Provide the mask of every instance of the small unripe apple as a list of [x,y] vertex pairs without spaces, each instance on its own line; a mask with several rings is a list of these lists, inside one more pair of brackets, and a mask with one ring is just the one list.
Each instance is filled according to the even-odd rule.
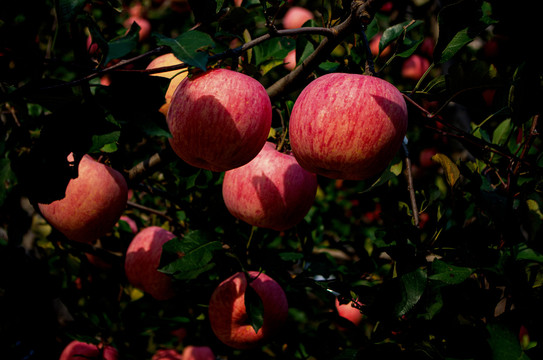
[[158,271],[163,245],[170,240],[176,237],[173,233],[158,226],[150,226],[140,231],[133,239],[127,248],[125,260],[125,271],[128,281],[134,286],[142,290],[158,300],[166,300],[171,298],[175,295],[172,284],[172,279],[168,275]]
[[91,344],[75,340],[72,340],[63,350],[58,360],[69,360],[92,359],[115,360],[119,358],[117,349],[109,345],[104,346],[100,345]]
[[[181,70],[174,70],[166,72],[152,74],[152,76],[158,76],[168,78],[171,80],[165,94],[165,104],[158,110],[166,116],[169,108],[172,96],[175,90],[180,83],[187,75],[187,71]],[[173,53],[169,53],[159,56],[154,59],[148,64],[147,69],[152,69],[170,66],[183,64]]]
[[409,79],[417,81],[422,77],[428,68],[429,68],[430,64],[429,60],[424,57],[417,54],[413,54],[406,59],[402,65],[401,74],[403,78]]
[[256,80],[247,75],[227,69],[214,69],[190,78],[183,79],[173,94],[167,117],[167,123],[172,136],[170,144],[175,153],[183,160],[193,166],[217,172],[226,171],[244,165],[255,157],[262,148],[270,131],[272,115],[271,102],[264,87]]
[[309,10],[303,7],[297,6],[293,6],[288,9],[285,14],[282,20],[282,24],[285,29],[290,29],[301,28],[305,22],[314,18],[313,13]]
[[340,304],[339,300],[336,297],[335,301],[335,305],[338,315],[343,318],[351,322],[353,325],[358,326],[361,322],[363,318],[363,315],[360,310],[353,306],[352,307],[352,302],[345,304]]
[[300,222],[308,212],[314,201],[317,188],[317,179],[315,174],[307,171],[300,166],[292,155],[277,151],[274,143],[267,142],[257,156],[247,164],[238,168],[225,172],[222,188],[222,194],[226,207],[233,216],[254,226],[273,229],[279,231],[288,229]]
[[[250,283],[243,272],[236,273],[219,284],[211,296],[208,310],[211,327],[218,339],[228,346],[239,349],[247,349],[255,347],[269,340],[278,333],[286,321],[288,313],[288,305],[286,296],[280,285],[270,277],[265,274],[254,271],[249,271]],[[245,296],[247,285],[251,287],[261,299],[263,307],[263,323],[257,333],[248,320],[248,316],[245,304]]]
[[196,346],[190,345],[185,347],[182,354],[182,360],[215,360],[216,358],[211,348],[207,346]]
[[69,239],[80,242],[93,243],[100,237],[108,233],[114,226],[121,216],[126,206],[128,190],[126,180],[120,172],[95,160],[88,155],[84,155],[79,163],[78,172],[78,177],[69,181],[64,197],[49,204],[38,204],[39,209],[46,220]]
[[330,178],[349,180],[363,180],[379,174],[386,168],[399,149],[407,131],[408,116],[406,103],[398,89],[386,81],[373,76],[341,73],[333,73],[319,77],[304,88],[296,100],[290,118],[289,129],[291,148],[298,163],[307,170]]

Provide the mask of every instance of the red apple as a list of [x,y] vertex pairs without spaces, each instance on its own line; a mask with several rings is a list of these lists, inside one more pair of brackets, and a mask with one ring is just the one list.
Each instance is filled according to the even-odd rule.
[[[165,104],[158,110],[166,116],[170,105],[172,96],[175,90],[182,80],[186,77],[188,72],[184,69],[152,74],[152,76],[158,76],[168,78],[171,80],[165,94]],[[148,64],[147,69],[152,69],[169,66],[183,64],[173,53],[169,53],[159,56],[154,59]]]
[[288,70],[292,71],[296,66],[296,50],[291,50],[284,59],[284,67]]
[[182,356],[182,355],[178,353],[175,349],[158,349],[153,355],[151,359],[152,360],[185,360]]
[[430,64],[429,60],[424,57],[417,54],[413,54],[406,59],[402,65],[401,74],[403,78],[414,80],[416,81],[420,79],[426,71],[429,68]]
[[289,131],[292,151],[299,164],[307,170],[330,178],[349,180],[363,180],[376,175],[384,170],[398,151],[406,133],[408,120],[407,107],[404,99],[398,89],[386,81],[373,76],[339,73],[332,73],[320,77],[310,83],[300,94],[294,104],[290,118]]
[[140,231],[134,238],[129,245],[127,249],[125,261],[125,271],[128,281],[134,286],[142,290],[158,300],[166,300],[172,298],[174,294],[171,277],[158,271],[163,245],[170,240],[176,237],[173,233],[157,226],[150,226]]
[[279,231],[288,229],[300,222],[308,212],[314,201],[317,188],[317,182],[316,175],[307,171],[300,166],[292,155],[277,151],[274,143],[267,142],[257,156],[247,164],[241,167],[225,172],[222,188],[223,199],[228,210],[233,216],[254,226],[273,229]]
[[[138,231],[138,227],[135,221],[131,218],[125,215],[122,215],[119,220],[123,221],[127,223],[132,233],[136,234]],[[119,225],[118,223],[117,225]]]
[[66,189],[65,197],[49,204],[39,204],[39,209],[46,220],[69,239],[80,242],[93,243],[100,237],[108,233],[119,219],[126,207],[128,187],[122,174],[114,169],[98,162],[88,155],[84,155],[79,163],[78,172],[78,177],[70,180]]
[[293,6],[287,10],[282,20],[282,24],[285,29],[293,29],[302,27],[305,22],[314,18],[313,13],[309,10],[305,8],[298,6]]
[[423,168],[427,168],[436,167],[437,163],[432,160],[432,158],[438,151],[436,148],[433,147],[422,149],[419,155],[419,165]]
[[386,57],[390,54],[392,50],[391,45],[387,45],[379,54],[379,44],[382,37],[382,33],[378,33],[370,40],[369,44],[371,52],[374,57],[378,56],[379,57]]
[[134,16],[130,15],[124,22],[124,27],[128,29],[132,26],[133,22],[136,22],[140,27],[139,33],[139,37],[140,41],[146,39],[150,36],[151,32],[151,23],[146,18],[139,16]]
[[234,4],[236,7],[240,7],[242,5],[243,1],[244,0],[234,0]]
[[349,321],[356,326],[360,324],[363,318],[363,315],[360,310],[353,306],[352,302],[345,304],[340,304],[338,299],[336,297],[335,301],[335,305],[338,315],[343,318]]
[[[270,277],[265,274],[254,271],[248,271],[251,281],[248,282],[245,273],[241,272],[236,273],[224,281],[216,288],[211,297],[208,310],[211,328],[219,340],[231,347],[239,349],[247,349],[255,347],[269,340],[276,335],[286,321],[288,313],[288,305],[286,296],[280,285]],[[248,284],[261,299],[263,307],[263,323],[257,333],[248,321],[248,316],[245,305],[245,294]]]
[[100,345],[91,344],[75,340],[72,340],[63,350],[60,356],[59,360],[69,360],[92,359],[115,360],[119,359],[117,349],[109,345],[104,346]]
[[182,360],[215,360],[216,358],[211,348],[207,346],[194,346],[190,345],[185,347],[182,354]]
[[244,74],[226,69],[216,69],[182,80],[173,95],[167,117],[167,123],[172,136],[169,143],[176,154],[190,165],[218,172],[229,170],[244,165],[255,157],[262,148],[270,131],[272,115],[271,102],[264,87],[256,80]]

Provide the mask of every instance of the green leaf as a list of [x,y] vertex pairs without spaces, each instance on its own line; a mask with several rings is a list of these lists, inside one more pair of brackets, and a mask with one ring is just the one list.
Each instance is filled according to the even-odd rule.
[[11,168],[11,163],[9,159],[5,158],[0,160],[0,206],[3,204],[10,190],[16,183],[16,178],[15,174]]
[[195,30],[191,30],[184,33],[174,39],[169,38],[159,34],[153,34],[157,39],[157,45],[162,45],[170,47],[177,58],[188,65],[198,67],[205,72],[209,56],[206,50],[215,46],[215,42],[213,40],[208,34]]
[[279,254],[279,256],[280,258],[285,261],[296,261],[302,259],[303,259],[304,255],[302,253],[290,252],[283,252]]
[[262,326],[264,321],[264,309],[262,300],[255,290],[250,286],[250,280],[249,278],[244,297],[245,306],[247,314],[247,320],[254,330],[256,334]]
[[431,267],[432,276],[431,274],[428,279],[440,281],[450,285],[457,284],[461,283],[471,276],[474,271],[473,269],[464,267],[460,267],[448,264],[441,260],[437,259],[432,262]]
[[255,65],[258,66],[266,61],[271,60],[280,60],[282,61],[287,54],[296,47],[295,40],[291,38],[281,38],[279,37],[268,40],[254,48],[255,60]]
[[396,316],[403,316],[416,305],[422,296],[426,288],[427,282],[427,275],[426,270],[420,268],[412,272],[405,274],[400,277],[400,284],[402,289],[401,300],[397,305],[396,303],[395,312]]
[[492,352],[492,360],[529,360],[530,358],[524,353],[522,349],[516,333],[504,325],[492,323],[487,325],[487,330],[489,334],[488,342]]
[[453,187],[460,176],[460,172],[456,164],[449,158],[445,154],[438,153],[432,156],[432,160],[440,164],[445,171],[446,179],[450,187]]
[[58,10],[57,10],[59,21],[62,23],[69,22],[75,18],[75,17],[83,8],[85,6],[86,0],[58,0]]
[[362,191],[362,193],[371,191],[377,187],[389,182],[392,179],[400,175],[402,171],[403,167],[403,163],[400,157],[396,156],[391,162],[387,168],[375,182],[370,186]]
[[174,238],[163,245],[163,251],[159,267],[159,271],[172,275],[177,279],[182,280],[188,280],[193,279],[202,273],[211,269],[214,265],[211,261],[215,251],[222,249],[221,242],[214,240],[210,240],[210,235],[204,231],[198,230],[187,233],[183,238]]
[[224,0],[216,0],[217,5],[216,8],[216,13],[220,13],[219,12],[223,6],[224,2]]
[[140,26],[134,21],[131,26],[128,32],[123,36],[108,43],[107,54],[104,58],[103,64],[106,64],[115,59],[121,58],[125,56],[131,52],[137,47],[139,40],[139,34]]
[[400,51],[395,55],[401,57],[406,58],[413,54],[421,43],[425,40],[424,39],[416,40],[405,38],[402,44],[401,51]]
[[116,151],[116,145],[113,147],[111,147],[112,144],[116,144],[120,137],[121,131],[114,131],[106,134],[94,135],[92,137],[92,145],[88,152],[95,152],[99,151],[103,149],[107,152],[111,152]]
[[493,133],[492,140],[492,144],[502,145],[505,143],[508,137],[512,130],[511,121],[510,117],[501,122],[495,129]]
[[410,21],[406,21],[402,23],[392,26],[388,28],[384,31],[379,43],[379,53],[383,50],[391,43],[400,37],[403,33],[413,29],[418,26],[423,24],[423,21],[418,20],[413,23]]

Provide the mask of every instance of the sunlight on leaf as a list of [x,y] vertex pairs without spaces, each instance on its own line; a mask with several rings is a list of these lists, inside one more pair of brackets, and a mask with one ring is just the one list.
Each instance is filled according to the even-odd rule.
[[445,171],[446,179],[450,187],[454,187],[455,183],[456,183],[460,176],[460,172],[458,168],[450,158],[443,154],[438,153],[432,156],[432,160],[440,164]]

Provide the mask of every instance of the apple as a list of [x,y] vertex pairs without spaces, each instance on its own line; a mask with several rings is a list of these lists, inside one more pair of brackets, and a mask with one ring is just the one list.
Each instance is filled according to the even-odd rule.
[[234,4],[236,7],[240,7],[242,5],[243,1],[244,0],[234,0]]
[[[131,218],[125,215],[122,215],[119,220],[123,221],[127,223],[132,233],[136,234],[138,231],[138,227],[135,221]],[[119,225],[118,223],[117,225]]]
[[[168,78],[171,80],[165,94],[165,104],[158,110],[166,116],[168,111],[172,96],[175,90],[179,84],[187,75],[187,71],[183,71],[183,69],[178,70],[174,70],[166,72],[150,74],[153,76],[158,76]],[[169,66],[182,64],[183,62],[178,59],[173,53],[166,53],[168,54],[161,55],[151,61],[148,65],[146,69],[152,69]]]
[[292,151],[299,164],[307,170],[333,179],[354,180],[364,180],[376,175],[384,170],[399,150],[407,130],[408,116],[406,103],[398,89],[388,82],[377,77],[365,75],[340,73],[322,75],[304,88],[296,100],[290,117],[289,132]]
[[392,50],[391,45],[387,45],[379,54],[379,44],[383,34],[382,33],[378,33],[370,40],[369,45],[371,51],[373,56],[374,57],[378,56],[379,57],[386,57],[390,54]]
[[153,355],[151,359],[152,360],[185,360],[182,356],[182,355],[178,353],[175,349],[158,349]]
[[246,164],[259,153],[267,139],[271,126],[272,114],[271,101],[261,83],[247,75],[229,69],[213,69],[195,76],[183,79],[173,94],[167,116],[167,123],[172,136],[169,140],[173,150],[181,159],[193,166],[217,172],[226,171]]
[[119,358],[117,349],[109,345],[102,346],[102,344],[99,345],[91,344],[75,340],[74,340],[65,347],[61,353],[59,360],[68,360],[91,359],[116,360]]
[[207,346],[196,346],[190,345],[185,347],[182,354],[182,360],[215,360],[216,358],[211,348]]
[[335,300],[335,305],[338,315],[352,323],[354,326],[358,326],[361,322],[363,318],[363,315],[360,310],[353,306],[352,300],[345,304],[340,304],[340,303],[337,297]]
[[128,280],[132,285],[142,290],[158,300],[167,300],[171,298],[175,295],[172,284],[172,279],[168,275],[158,271],[163,245],[170,240],[176,237],[173,233],[158,226],[150,226],[140,231],[132,240],[127,249],[125,259],[125,273]]
[[[225,344],[236,349],[248,349],[253,348],[269,340],[278,333],[286,321],[288,313],[288,305],[286,296],[280,285],[268,275],[254,271],[249,271],[248,274],[251,280],[249,282],[245,273],[238,272],[220,283],[211,296],[208,309],[210,325],[217,338]],[[263,307],[263,323],[257,333],[248,321],[248,316],[245,305],[245,294],[247,286],[251,287],[261,299]]]
[[[47,204],[38,204],[39,209],[44,218],[55,228],[65,235],[68,239],[86,243],[93,243],[100,237],[108,233],[114,226],[121,216],[126,207],[128,190],[126,180],[120,172],[95,160],[87,154],[82,157],[78,167],[78,177],[70,180],[66,188],[65,197]],[[67,160],[74,159],[71,153]]]
[[301,28],[305,22],[314,18],[313,13],[309,10],[303,7],[297,6],[293,6],[288,9],[282,19],[282,24],[285,29],[290,29]]
[[401,74],[403,78],[409,79],[417,81],[421,78],[428,68],[429,68],[430,64],[429,60],[422,56],[417,54],[413,54],[406,59],[405,60],[402,65]]
[[291,50],[284,59],[284,67],[288,70],[292,71],[296,66],[296,50],[294,49],[295,50]]
[[225,172],[222,187],[222,193],[225,204],[229,212],[235,217],[251,225],[281,231],[292,227],[301,221],[308,212],[314,201],[317,188],[317,179],[315,174],[307,171],[300,166],[292,155],[277,151],[275,144],[267,141],[259,154],[246,165]]
[[131,15],[123,22],[124,27],[128,29],[132,26],[133,22],[135,22],[140,26],[139,35],[139,40],[141,41],[146,39],[150,36],[151,32],[151,23],[145,18],[141,16],[137,16]]

